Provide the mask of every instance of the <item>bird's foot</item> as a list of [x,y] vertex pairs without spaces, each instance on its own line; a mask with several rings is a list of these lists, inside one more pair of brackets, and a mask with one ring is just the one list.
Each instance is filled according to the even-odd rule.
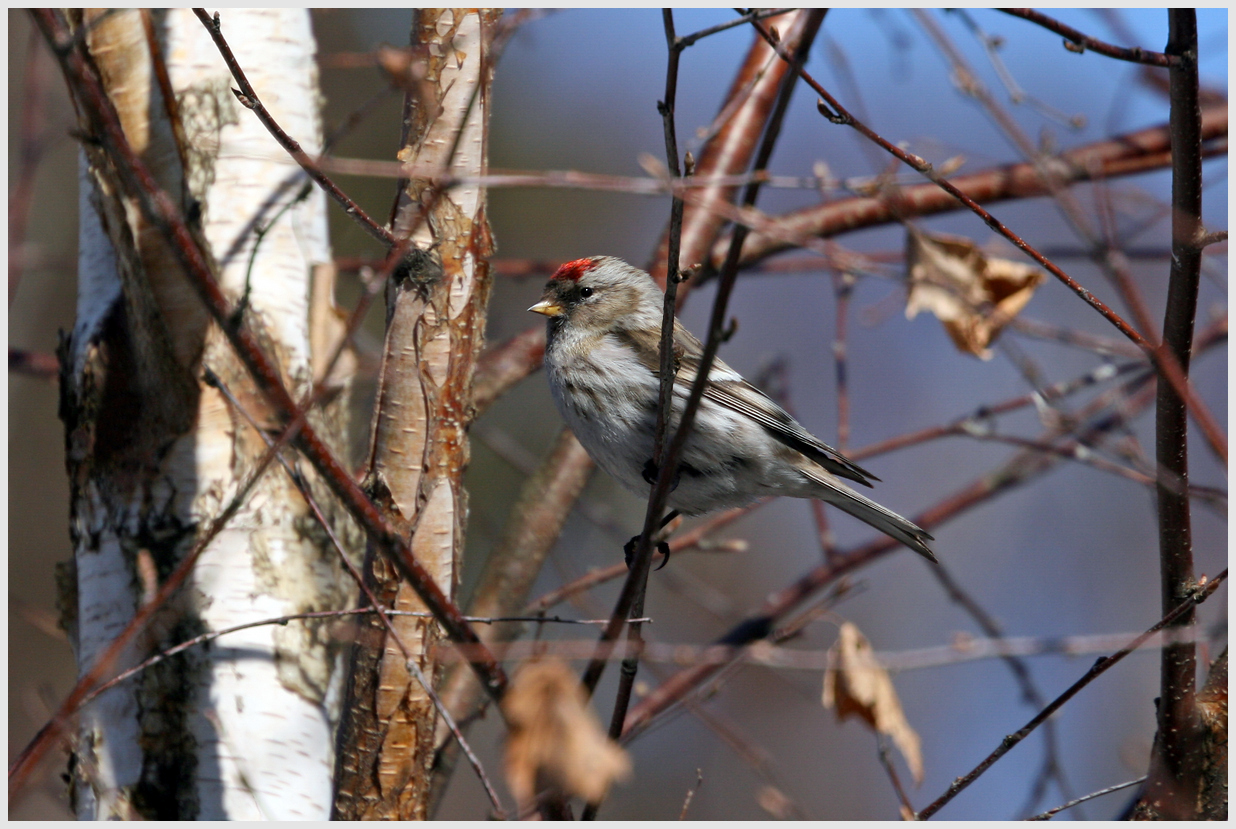
[[[637,535],[631,538],[624,546],[624,560],[629,571],[634,563],[634,554],[639,541],[640,536]],[[654,570],[660,570],[668,563],[670,556],[670,548],[667,541],[658,541],[655,546],[655,550],[663,556],[663,562]]]
[[[649,486],[655,486],[656,481],[660,470],[659,466],[651,459],[647,461],[642,470],[642,477]],[[670,487],[672,493],[679,485],[682,469],[681,465],[675,472]]]

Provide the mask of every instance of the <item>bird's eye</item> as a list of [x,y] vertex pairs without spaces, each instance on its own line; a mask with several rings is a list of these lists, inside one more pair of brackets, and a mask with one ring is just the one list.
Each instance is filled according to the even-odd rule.
[[594,289],[590,287],[584,287],[580,288],[580,296],[585,299],[593,295]]

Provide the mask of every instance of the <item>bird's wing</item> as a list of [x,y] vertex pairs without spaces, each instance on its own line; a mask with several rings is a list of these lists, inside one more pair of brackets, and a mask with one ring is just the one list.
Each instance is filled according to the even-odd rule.
[[[867,486],[879,478],[850,461],[843,455],[808,432],[780,406],[718,358],[714,360],[704,392],[705,398],[753,420],[779,441],[809,458],[831,473]],[[685,391],[690,389],[697,375],[703,348],[699,340],[675,319],[674,353],[677,370],[675,385]],[[622,335],[640,356],[641,363],[659,377],[659,332],[629,331]]]

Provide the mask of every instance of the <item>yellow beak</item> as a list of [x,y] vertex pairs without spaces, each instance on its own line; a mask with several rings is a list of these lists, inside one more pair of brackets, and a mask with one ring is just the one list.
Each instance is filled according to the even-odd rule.
[[541,314],[551,318],[561,316],[564,312],[562,306],[550,299],[543,299],[526,310]]

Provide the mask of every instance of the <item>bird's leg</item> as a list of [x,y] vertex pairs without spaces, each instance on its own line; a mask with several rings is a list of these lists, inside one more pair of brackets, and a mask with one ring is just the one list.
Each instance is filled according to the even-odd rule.
[[[629,571],[632,566],[635,549],[641,536],[635,535],[624,546],[624,559]],[[663,555],[663,563],[655,569],[661,570],[668,563],[670,556],[670,549],[667,541],[663,540],[656,543],[656,550]],[[672,510],[660,521],[657,530],[663,529],[679,515],[678,510]]]

